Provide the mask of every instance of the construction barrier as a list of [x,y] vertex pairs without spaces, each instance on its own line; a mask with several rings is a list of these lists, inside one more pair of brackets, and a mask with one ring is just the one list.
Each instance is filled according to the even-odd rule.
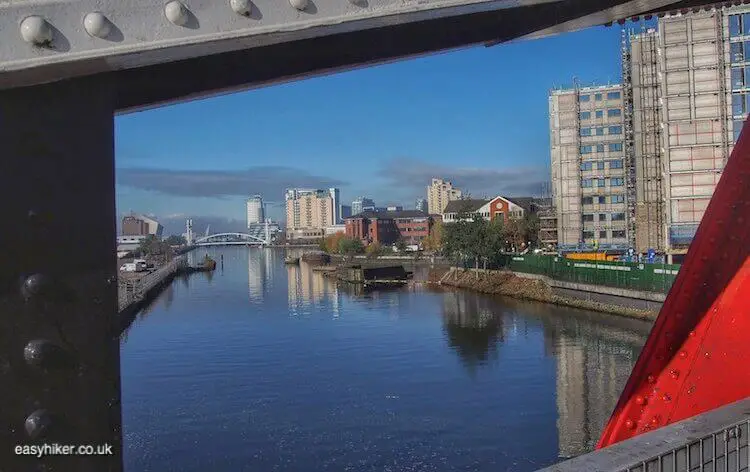
[[667,293],[671,287],[680,268],[680,265],[576,260],[555,256],[525,255],[501,255],[497,266],[515,272],[543,275],[557,280],[594,285],[601,285],[634,290]]

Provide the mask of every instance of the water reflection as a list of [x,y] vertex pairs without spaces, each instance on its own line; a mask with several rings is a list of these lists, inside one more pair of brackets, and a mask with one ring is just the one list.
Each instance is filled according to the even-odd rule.
[[323,304],[330,304],[333,316],[338,317],[340,309],[340,295],[336,281],[312,270],[312,266],[300,260],[299,265],[287,265],[288,287],[288,302],[291,315],[310,314],[313,307]]
[[472,372],[479,366],[486,364],[497,356],[497,346],[504,341],[503,330],[503,318],[494,311],[499,306],[496,300],[474,293],[454,291],[445,293],[443,299],[443,308],[444,330],[450,346],[459,356],[466,367]]

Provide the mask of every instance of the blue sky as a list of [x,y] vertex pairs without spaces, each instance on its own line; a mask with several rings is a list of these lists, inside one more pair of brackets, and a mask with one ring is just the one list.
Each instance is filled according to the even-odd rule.
[[281,204],[285,187],[339,187],[344,202],[362,194],[374,198],[377,204],[413,205],[433,176],[446,178],[476,196],[501,194],[520,196],[538,192],[549,171],[548,92],[553,87],[570,85],[574,76],[584,85],[620,81],[620,27],[603,27],[537,40],[462,50],[141,112],[116,117],[117,211],[152,213],[163,219],[193,217],[244,218],[244,198],[258,192],[271,204],[271,216],[282,217]]

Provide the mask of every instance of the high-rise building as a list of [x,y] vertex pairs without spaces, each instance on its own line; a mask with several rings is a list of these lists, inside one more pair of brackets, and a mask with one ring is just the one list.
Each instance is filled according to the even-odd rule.
[[549,98],[551,152],[552,196],[557,215],[558,236],[558,246],[564,249],[583,245],[591,247],[629,247],[628,233],[627,188],[633,182],[627,182],[624,148],[625,141],[623,116],[624,112],[623,90],[621,85],[608,85],[552,91]]
[[142,236],[153,235],[158,238],[162,238],[163,227],[159,222],[152,218],[142,215],[132,213],[122,218],[121,227],[121,232],[122,236]]
[[373,200],[362,196],[355,199],[352,203],[351,208],[352,215],[356,215],[365,211],[370,210],[374,210],[375,204]]
[[352,215],[352,207],[349,205],[340,205],[340,215],[342,221]]
[[451,182],[441,179],[433,178],[430,185],[427,188],[428,214],[442,214],[449,201],[461,199],[462,194],[461,190],[454,188]]
[[747,115],[749,105],[750,73],[746,74],[746,62],[750,62],[750,8],[743,6],[667,16],[659,19],[658,28],[630,35],[623,42],[623,64],[631,68],[624,76],[625,87],[632,87],[633,131],[632,154],[636,169],[638,201],[636,209],[636,248],[641,252],[651,248],[673,254],[684,253],[691,242]]
[[334,202],[335,195],[338,193],[338,189],[319,190],[307,189],[290,189],[286,191],[286,224],[287,230],[318,230],[322,233],[325,228],[336,224],[336,206]]
[[428,209],[427,200],[422,198],[418,198],[415,204],[415,208],[417,211],[421,211],[427,213]]
[[330,196],[332,200],[333,208],[333,216],[334,224],[339,224],[343,222],[341,217],[341,213],[340,204],[341,206],[340,197],[340,192],[338,188],[329,188],[328,191]]
[[253,225],[263,223],[265,219],[263,201],[262,197],[259,195],[255,195],[247,200],[246,204],[247,224],[248,229]]

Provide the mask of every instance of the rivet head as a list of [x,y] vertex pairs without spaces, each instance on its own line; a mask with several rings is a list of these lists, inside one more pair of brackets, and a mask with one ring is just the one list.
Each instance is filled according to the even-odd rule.
[[188,19],[188,12],[186,7],[179,1],[173,0],[165,5],[165,15],[170,22],[178,26],[183,26],[187,23]]
[[110,34],[112,25],[106,17],[101,12],[93,12],[87,14],[84,18],[84,28],[89,35],[100,38],[105,38]]
[[252,5],[249,0],[230,0],[230,6],[233,11],[238,14],[244,16],[250,16],[252,9]]
[[685,350],[681,350],[679,354],[680,358],[684,359],[687,358],[688,355],[686,351]]
[[49,289],[49,278],[41,274],[33,274],[24,280],[21,287],[21,293],[24,299],[28,300],[39,296]]
[[28,16],[20,23],[20,32],[24,41],[39,46],[47,46],[52,42],[53,34],[50,24],[43,18],[39,16]]
[[24,348],[24,359],[28,365],[36,368],[45,369],[67,366],[69,359],[63,348],[47,340],[38,339],[30,341]]
[[671,370],[670,373],[671,377],[676,380],[677,379],[679,378],[679,371],[675,370]]
[[25,421],[25,428],[26,432],[30,438],[35,439],[43,437],[51,427],[52,421],[50,415],[46,410],[41,409],[35,411],[28,416]]
[[634,429],[636,425],[634,421],[630,419],[629,419],[625,421],[625,425],[627,429]]
[[654,416],[651,420],[650,422],[651,426],[653,426],[655,427],[659,425],[659,421],[660,421],[658,416]]
[[690,331],[689,334],[690,337],[694,337],[696,335],[695,331]]
[[645,397],[638,395],[635,400],[636,404],[641,405],[645,405],[647,402],[646,398],[643,398]]
[[710,354],[709,352],[705,352],[704,356],[707,358],[710,358]]
[[656,379],[655,378],[653,375],[648,375],[647,380],[648,383],[654,383]]
[[667,402],[671,401],[671,396],[669,394],[665,393],[662,398],[665,402]]
[[298,10],[302,11],[306,9],[308,5],[308,0],[289,0],[291,6]]

